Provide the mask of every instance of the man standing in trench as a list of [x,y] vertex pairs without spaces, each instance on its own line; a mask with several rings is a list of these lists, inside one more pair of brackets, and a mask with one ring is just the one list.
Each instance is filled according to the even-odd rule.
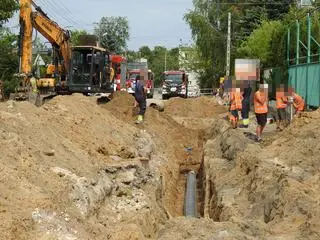
[[139,124],[143,122],[146,109],[146,88],[145,88],[142,80],[140,80],[140,75],[137,75],[136,80],[135,91],[134,95],[135,99],[135,106],[139,105],[139,112],[136,124]]

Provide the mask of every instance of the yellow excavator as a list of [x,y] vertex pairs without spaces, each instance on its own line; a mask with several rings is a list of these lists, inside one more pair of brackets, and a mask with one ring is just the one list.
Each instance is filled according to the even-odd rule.
[[[47,16],[45,12],[31,0],[20,0],[20,19],[19,64],[19,73],[15,75],[20,78],[20,84],[11,98],[18,100],[27,100],[40,106],[47,99],[59,94],[64,94],[81,93],[85,94],[100,93],[112,93],[113,89],[106,66],[110,64],[108,52],[104,49],[99,47],[95,44],[80,46],[71,46],[70,38],[70,34]],[[32,38],[33,28],[39,32],[52,44],[53,54],[53,64],[48,65],[47,72],[48,78],[44,78],[36,79],[33,73],[32,64]]]

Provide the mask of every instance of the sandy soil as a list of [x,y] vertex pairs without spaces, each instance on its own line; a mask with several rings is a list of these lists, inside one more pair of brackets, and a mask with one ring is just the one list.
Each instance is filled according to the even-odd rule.
[[[212,98],[182,99],[170,99],[166,104],[164,113],[148,108],[144,124],[138,126],[134,124],[133,98],[127,93],[117,93],[109,103],[102,105],[97,104],[96,98],[79,95],[67,96],[58,96],[43,106],[38,108],[26,102],[10,102],[0,103],[0,144],[1,148],[0,163],[0,239],[178,239],[319,239],[320,220],[319,203],[319,131],[320,112],[309,113],[298,119],[284,132],[276,133],[271,125],[267,127],[269,132],[263,144],[254,143],[243,130],[233,130],[223,118],[227,110]],[[184,201],[185,173],[189,168],[198,172],[198,193],[199,219],[182,218]],[[192,147],[192,158],[186,161],[186,147]]]

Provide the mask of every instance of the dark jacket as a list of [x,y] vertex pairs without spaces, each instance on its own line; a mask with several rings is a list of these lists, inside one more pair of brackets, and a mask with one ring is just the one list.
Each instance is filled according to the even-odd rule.
[[134,96],[137,101],[143,99],[147,98],[146,97],[144,90],[144,85],[139,81],[137,81],[135,87],[135,91]]

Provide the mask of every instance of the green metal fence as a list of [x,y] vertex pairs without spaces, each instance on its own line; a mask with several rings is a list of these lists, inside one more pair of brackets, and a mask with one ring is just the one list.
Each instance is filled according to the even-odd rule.
[[[294,58],[291,58],[292,54],[292,51],[290,51],[291,42],[291,38],[292,38],[290,29],[288,29],[287,48],[288,76],[288,80],[289,86],[293,87],[298,94],[303,97],[307,105],[316,107],[320,106],[320,49],[320,45],[317,41],[311,34],[312,22],[309,14],[307,17],[307,45],[301,39],[300,23],[297,19],[296,24],[295,49]],[[317,50],[315,51],[315,45]]]
[[320,77],[320,63],[316,64],[311,64],[313,65],[308,64],[301,66],[289,67],[288,71],[289,77],[289,85],[293,87],[299,95],[303,97],[309,106],[316,106],[316,107],[320,106],[320,83],[319,85]]

